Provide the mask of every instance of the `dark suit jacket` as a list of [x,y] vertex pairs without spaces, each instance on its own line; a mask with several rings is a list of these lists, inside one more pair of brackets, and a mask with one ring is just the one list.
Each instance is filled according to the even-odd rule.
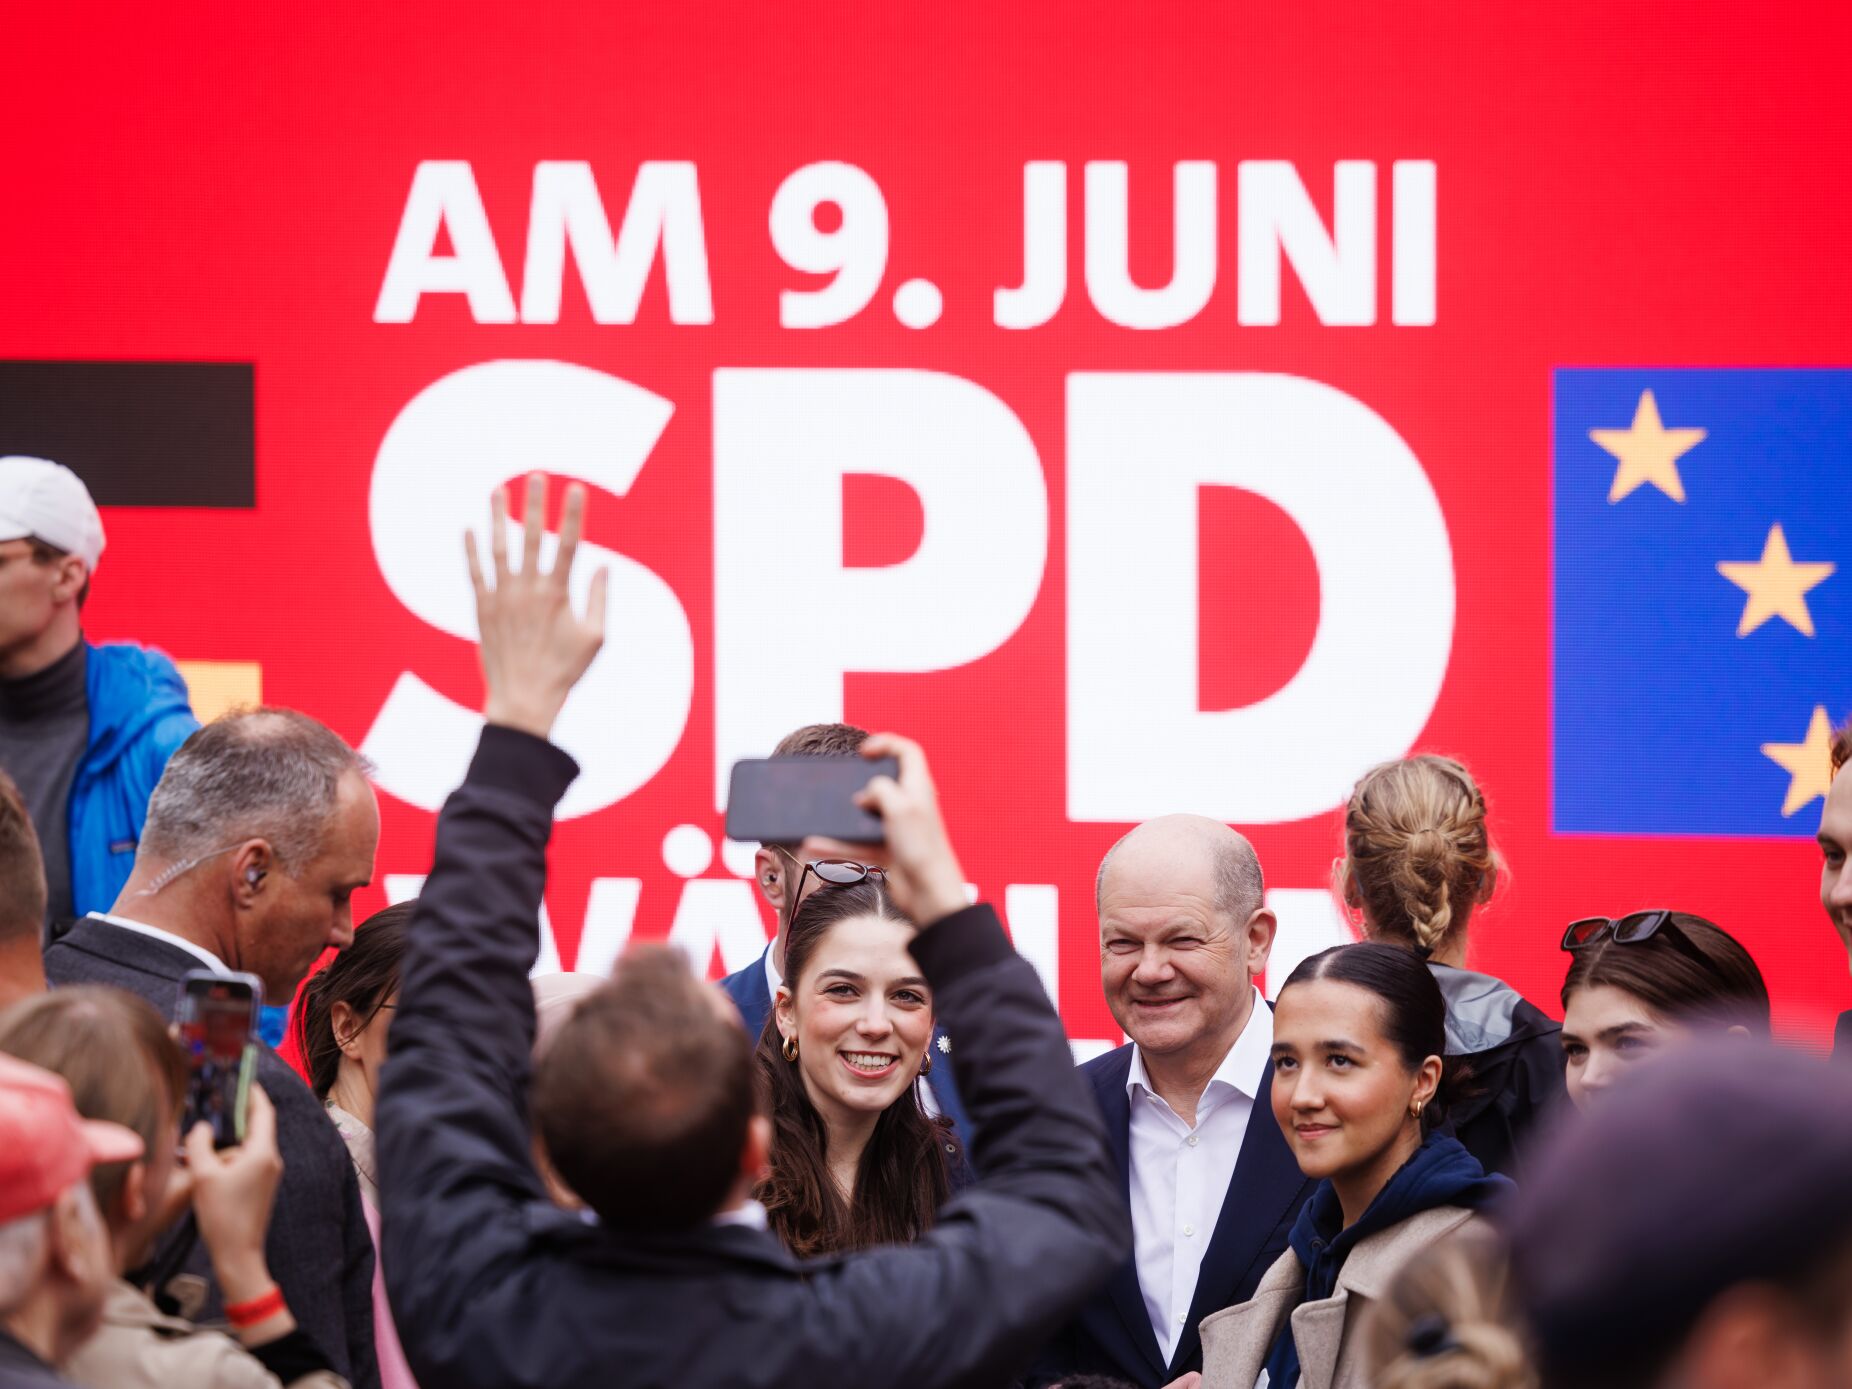
[[[763,955],[757,961],[721,980],[720,985],[738,1008],[749,1035],[756,1044],[773,1009]],[[928,1081],[941,1113],[951,1120],[964,1152],[969,1152],[970,1127],[957,1087],[950,1058],[950,1039],[936,1018],[930,1053],[935,1063]],[[965,1179],[961,1176],[956,1179],[962,1185]]]
[[[1134,1259],[1129,1256],[1039,1359],[1028,1383],[1045,1385],[1073,1375],[1092,1374],[1118,1378],[1144,1389],[1157,1389],[1191,1370],[1200,1371],[1204,1360],[1197,1325],[1208,1314],[1249,1300],[1263,1275],[1286,1248],[1291,1227],[1314,1185],[1300,1170],[1270,1110],[1271,1067],[1257,1098],[1211,1240],[1202,1262],[1188,1318],[1169,1364],[1165,1364],[1147,1313]],[[1106,1123],[1118,1168],[1120,1198],[1130,1210],[1130,1106],[1126,1088],[1134,1047],[1129,1044],[1088,1062],[1082,1069],[1090,1081]]]
[[398,1331],[419,1382],[455,1389],[811,1389],[816,1386],[906,1385],[908,1389],[977,1389],[1011,1384],[1035,1352],[1125,1254],[1129,1235],[1099,1114],[1071,1063],[1067,1039],[1032,967],[1016,955],[988,907],[966,909],[921,931],[911,947],[951,1033],[983,1180],[947,1205],[933,1230],[917,1242],[801,1264],[766,1230],[708,1223],[658,1235],[625,1234],[558,1209],[547,1200],[533,1163],[528,1097],[534,1006],[530,982],[553,808],[577,770],[571,758],[537,737],[489,725],[467,777],[440,816],[435,862],[412,920],[376,1125],[383,1203],[383,1264]]
[[[339,1374],[356,1387],[378,1385],[372,1306],[373,1249],[351,1160],[335,1127],[299,1075],[261,1042],[257,1078],[276,1109],[278,1141],[285,1165],[266,1242],[266,1260],[295,1318]],[[86,916],[45,952],[46,972],[53,985],[96,984],[113,986],[141,996],[170,1019],[176,1011],[180,979],[201,962],[176,946]],[[210,1279],[210,1263],[202,1241],[193,1250],[187,1269]],[[215,1285],[203,1318],[218,1315],[222,1305]]]

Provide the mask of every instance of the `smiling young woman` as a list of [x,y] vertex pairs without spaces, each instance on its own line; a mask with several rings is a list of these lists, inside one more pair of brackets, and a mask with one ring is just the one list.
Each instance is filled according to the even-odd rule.
[[757,1047],[758,1074],[775,1129],[768,1172],[758,1191],[772,1229],[794,1253],[806,1257],[914,1240],[929,1228],[963,1161],[949,1122],[925,1112],[915,1081],[931,1069],[932,994],[906,947],[913,929],[872,876],[850,884],[826,882],[801,900],[787,929],[786,974]]
[[1436,1130],[1458,1084],[1445,1059],[1447,1009],[1442,993],[1425,964],[1408,950],[1378,942],[1331,949],[1304,961],[1281,987],[1274,1016],[1272,1107],[1304,1174],[1319,1181],[1290,1233],[1288,1249],[1264,1276],[1251,1301],[1213,1314],[1201,1323],[1204,1389],[1295,1389],[1360,1389],[1368,1381],[1357,1328],[1399,1268],[1415,1254],[1478,1219],[1476,1213],[1510,1187],[1508,1180],[1488,1173],[1460,1143]]

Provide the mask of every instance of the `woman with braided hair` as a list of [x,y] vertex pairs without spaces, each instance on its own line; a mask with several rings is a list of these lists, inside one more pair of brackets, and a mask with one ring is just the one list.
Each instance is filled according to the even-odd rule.
[[1525,1136],[1538,1115],[1565,1094],[1559,1025],[1501,980],[1467,969],[1469,925],[1476,909],[1490,898],[1498,878],[1499,860],[1491,842],[1485,798],[1466,767],[1452,758],[1424,754],[1382,764],[1367,772],[1352,791],[1345,813],[1345,852],[1334,869],[1334,889],[1367,938],[1408,948],[1426,960],[1447,1004],[1447,1057],[1462,1061],[1471,1074],[1470,1093],[1449,1114],[1455,1134],[1488,1171],[1511,1173]]

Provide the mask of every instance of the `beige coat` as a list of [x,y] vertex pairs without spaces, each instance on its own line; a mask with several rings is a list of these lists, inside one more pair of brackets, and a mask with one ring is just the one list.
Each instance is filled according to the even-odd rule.
[[[162,1313],[149,1298],[127,1282],[118,1280],[106,1299],[101,1328],[59,1369],[75,1384],[96,1389],[285,1389],[251,1353],[229,1336]],[[347,1382],[327,1370],[292,1381],[288,1389],[348,1389]]]
[[1251,1300],[1209,1315],[1199,1324],[1204,1354],[1202,1389],[1254,1389],[1280,1327],[1289,1319],[1301,1362],[1301,1389],[1369,1389],[1368,1372],[1356,1331],[1370,1304],[1382,1296],[1392,1276],[1413,1256],[1441,1239],[1480,1220],[1472,1211],[1457,1207],[1437,1207],[1361,1240],[1345,1258],[1333,1297],[1303,1304],[1306,1269],[1289,1247],[1262,1278]]

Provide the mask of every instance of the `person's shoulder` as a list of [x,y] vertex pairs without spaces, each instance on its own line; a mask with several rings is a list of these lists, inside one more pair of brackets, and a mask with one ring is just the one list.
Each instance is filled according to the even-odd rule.
[[170,1017],[177,1002],[178,980],[194,963],[178,948],[125,929],[92,915],[79,918],[76,923],[44,952],[47,977],[54,984],[109,984],[141,995]]
[[1102,1099],[1110,1097],[1114,1091],[1122,1091],[1130,1074],[1135,1044],[1128,1043],[1093,1057],[1080,1065],[1079,1071]]
[[271,1048],[261,1045],[256,1076],[276,1110],[279,1141],[287,1163],[296,1166],[312,1160],[344,1170],[351,1166],[346,1145],[324,1107],[298,1073]]
[[747,988],[754,977],[765,979],[764,953],[744,966],[726,975],[717,981],[718,985],[731,996],[736,996]]
[[87,684],[94,722],[104,728],[119,727],[139,740],[157,745],[164,759],[200,725],[191,708],[187,684],[172,658],[157,648],[126,642],[114,642],[88,646],[89,670]]
[[765,956],[764,952],[742,968],[718,980],[717,985],[735,1005],[753,1041],[757,1041],[771,1006],[771,991],[766,973]]
[[173,659],[161,649],[126,641],[88,644],[89,682],[93,688],[113,692],[120,688],[139,688],[150,693],[185,696],[185,681]]
[[1350,1251],[1339,1277],[1340,1285],[1363,1297],[1381,1296],[1389,1279],[1406,1262],[1421,1251],[1468,1228],[1487,1224],[1487,1216],[1465,1206],[1441,1205],[1419,1211],[1390,1226],[1365,1237]]
[[180,1384],[206,1389],[253,1389],[275,1383],[261,1363],[226,1335],[164,1316],[138,1296],[145,1307],[124,1305],[124,1299],[112,1297],[102,1327],[67,1361],[66,1370],[76,1384],[106,1384],[124,1389],[159,1389]]

